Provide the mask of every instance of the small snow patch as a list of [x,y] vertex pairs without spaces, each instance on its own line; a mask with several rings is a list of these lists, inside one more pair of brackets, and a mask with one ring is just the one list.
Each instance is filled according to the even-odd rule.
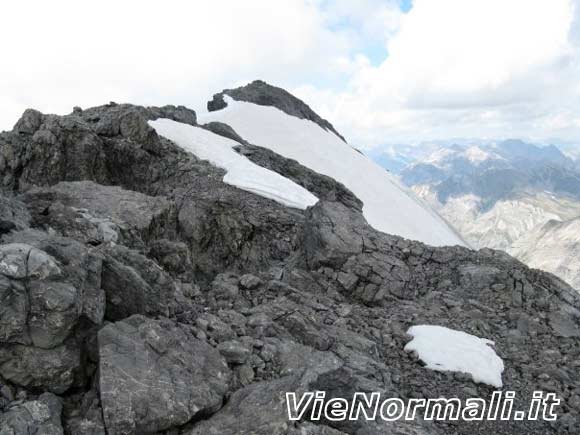
[[204,129],[166,119],[158,119],[149,123],[156,131],[160,135],[172,141],[182,148],[198,157],[226,170],[227,174],[223,178],[224,182],[239,188],[278,202],[289,207],[304,209],[317,203],[318,198],[302,187],[277,173],[255,164],[235,151],[233,147],[240,144],[234,141],[215,134]]
[[449,371],[470,373],[475,382],[488,384],[498,388],[502,388],[502,373],[504,369],[503,361],[495,352],[491,346],[495,345],[493,341],[477,337],[464,332],[433,325],[418,325],[411,328],[406,332],[414,338],[404,347],[405,351],[415,351],[421,360],[425,362],[427,368],[439,371]]

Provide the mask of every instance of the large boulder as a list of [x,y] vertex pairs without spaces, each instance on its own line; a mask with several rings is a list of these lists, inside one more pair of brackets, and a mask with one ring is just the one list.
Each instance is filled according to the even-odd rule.
[[[100,285],[101,271],[101,257],[76,241],[31,230],[14,232],[4,237],[10,242],[0,246],[0,371],[0,375],[14,384],[31,389],[63,393],[74,385],[83,385],[85,373],[81,353],[83,336],[102,322],[105,311],[105,297]],[[20,243],[11,242],[12,238]]]
[[20,345],[3,345],[0,349],[0,375],[12,383],[36,391],[48,391],[61,395],[74,385],[76,376],[82,371],[80,349],[76,342],[69,341],[59,346],[49,349]]
[[90,181],[80,181],[76,182],[62,182],[52,186],[31,189],[23,196],[23,200],[33,212],[34,221],[38,225],[56,230],[61,234],[96,245],[107,242],[122,243],[129,246],[144,247],[144,242],[162,236],[171,236],[175,234],[175,206],[164,197],[154,197],[113,186],[103,186]]
[[192,336],[185,328],[165,319],[153,320],[136,315],[122,321],[105,326],[99,333],[99,386],[105,424],[109,434],[138,434],[153,433],[185,424],[193,418],[210,414],[219,409],[227,391],[231,375],[224,358],[212,347]]
[[[100,287],[101,258],[73,240],[47,237],[31,232],[29,243],[11,243],[0,245],[0,299],[3,303],[0,309],[0,343],[23,344],[31,344],[37,347],[48,349],[58,346],[69,336],[82,316],[97,326],[101,323],[104,313],[104,294]],[[54,242],[60,243],[52,248],[53,255],[43,250]],[[23,239],[26,235],[20,234],[16,238]]]
[[195,425],[189,430],[184,431],[182,435],[258,435],[287,434],[294,423],[288,420],[285,392],[295,392],[299,395],[308,389],[308,380],[296,375],[254,384],[236,391],[230,398],[226,406],[211,418]]
[[61,423],[61,417],[62,405],[60,399],[55,395],[48,393],[44,393],[36,399],[14,404],[8,407],[4,412],[0,412],[0,435],[38,434],[39,435],[63,435],[64,433]]

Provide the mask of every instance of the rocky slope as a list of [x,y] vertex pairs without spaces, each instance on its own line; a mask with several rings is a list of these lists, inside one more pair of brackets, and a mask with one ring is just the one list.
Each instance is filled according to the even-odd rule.
[[[276,153],[248,144],[226,125],[206,127],[239,140],[241,154],[315,192],[320,201],[306,210],[293,209],[223,182],[224,171],[196,157],[156,134],[147,121],[162,117],[196,125],[196,114],[182,107],[148,108],[111,104],[58,116],[27,110],[12,131],[0,135],[0,434],[255,434],[319,435],[364,434],[576,434],[580,428],[580,298],[569,286],[550,274],[530,269],[502,252],[454,247],[435,248],[374,230],[363,218],[361,201],[340,184]],[[526,409],[533,390],[555,391],[562,400],[556,421],[417,422],[317,421],[288,422],[283,393],[322,390],[335,397],[351,397],[356,391],[381,392],[387,397],[489,397],[494,388],[474,381],[468,374],[427,370],[415,354],[404,351],[408,327],[420,324],[442,325],[493,340],[497,353],[504,360],[503,387],[517,392],[516,406]]]

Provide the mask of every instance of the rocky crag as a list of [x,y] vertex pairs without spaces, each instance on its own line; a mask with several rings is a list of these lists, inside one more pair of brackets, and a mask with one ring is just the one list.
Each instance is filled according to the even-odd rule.
[[[240,153],[314,191],[321,201],[305,211],[290,208],[223,183],[224,171],[202,161],[156,134],[146,121],[162,117],[196,125],[196,113],[183,107],[147,108],[115,103],[58,116],[27,110],[12,131],[0,135],[0,434],[35,434],[300,435],[383,434],[576,434],[580,432],[580,297],[570,287],[552,275],[528,268],[505,253],[484,249],[477,252],[459,247],[434,248],[373,230],[362,217],[360,201],[343,186],[273,152],[247,143],[225,124],[204,126],[215,133],[238,138]],[[474,382],[467,374],[427,370],[416,355],[404,351],[408,326],[433,323],[494,340],[497,353],[504,361],[503,388],[518,393],[515,405],[527,410],[533,390],[553,391],[562,399],[557,421],[408,422],[326,421],[288,421],[283,393],[324,390],[328,397],[350,397],[356,392],[378,392],[398,398],[489,397],[495,388]],[[282,101],[287,113],[304,113],[296,101],[260,82],[249,89],[261,103]]]

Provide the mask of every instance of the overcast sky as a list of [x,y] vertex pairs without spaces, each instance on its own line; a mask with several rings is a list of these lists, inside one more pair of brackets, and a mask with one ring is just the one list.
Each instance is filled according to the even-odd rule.
[[87,107],[112,101],[153,105],[184,104],[200,111],[213,93],[260,78],[294,92],[335,125],[353,145],[365,148],[387,143],[405,143],[456,137],[502,138],[517,137],[543,142],[556,139],[580,144],[580,18],[578,0],[350,0],[315,0],[107,1],[21,1],[0,4],[1,27],[0,96],[0,129],[10,129],[24,109],[31,106],[44,112],[69,113],[75,105]]

